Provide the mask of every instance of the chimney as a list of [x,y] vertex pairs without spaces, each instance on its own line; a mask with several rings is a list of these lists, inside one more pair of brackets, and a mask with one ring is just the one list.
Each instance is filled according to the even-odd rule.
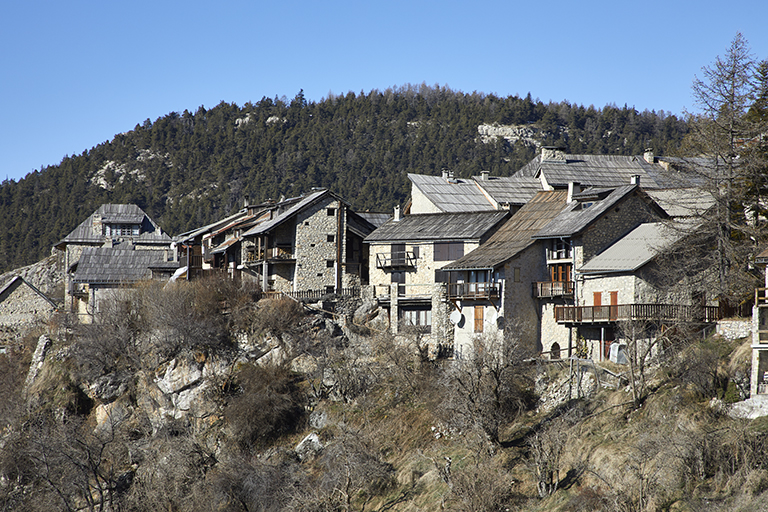
[[568,185],[567,199],[567,203],[569,203],[573,202],[573,195],[576,194],[580,193],[581,191],[580,183],[576,182],[570,182]]
[[634,174],[636,175],[632,175],[630,179],[630,184],[635,185],[640,185],[640,175]]
[[449,178],[449,174],[447,170],[446,169],[442,169],[442,177],[443,179],[447,179]]
[[481,171],[481,181],[487,181],[489,176],[489,171]]
[[247,208],[249,205],[249,196],[247,193],[244,197],[244,203],[243,201],[244,208]]
[[394,216],[393,220],[398,223],[401,219],[401,210],[400,205],[396,205],[394,208]]
[[557,162],[566,163],[566,153],[564,147],[556,146],[543,146],[541,154],[541,162]]
[[644,150],[644,160],[648,163],[652,164],[655,163],[655,159],[653,149],[649,148]]
[[100,214],[94,212],[92,223],[93,233],[98,236],[102,236],[104,234],[103,229],[102,218]]

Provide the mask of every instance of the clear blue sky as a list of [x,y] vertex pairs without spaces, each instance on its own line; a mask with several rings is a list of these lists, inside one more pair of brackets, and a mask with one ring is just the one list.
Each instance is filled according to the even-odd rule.
[[757,58],[768,58],[768,1],[762,0],[722,1],[535,1],[489,0],[482,2],[391,0],[386,2],[285,0],[279,1],[89,1],[4,1],[0,10],[0,96],[3,105],[0,126],[0,179],[18,179],[42,166],[58,164],[64,156],[81,153],[148,119],[154,120],[170,112],[213,107],[221,101],[243,104],[266,97],[293,97],[302,88],[309,100],[317,101],[329,95],[411,84],[447,85],[455,90],[524,96],[528,92],[545,102],[567,100],[572,103],[602,107],[609,103],[678,114],[693,107],[690,88],[694,75],[724,52],[738,30],[744,34]]

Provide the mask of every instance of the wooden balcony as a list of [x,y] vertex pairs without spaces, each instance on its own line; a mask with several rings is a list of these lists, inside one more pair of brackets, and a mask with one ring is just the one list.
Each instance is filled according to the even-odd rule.
[[691,322],[703,322],[707,323],[714,322],[722,318],[720,308],[716,306],[691,306],[667,304],[620,304],[618,305],[584,306],[555,306],[555,318],[558,323],[605,323],[623,321],[668,321]]
[[384,253],[376,253],[376,268],[380,269],[397,268],[411,268],[416,266],[417,259],[414,252],[410,251],[402,251],[404,252]]
[[768,306],[768,288],[757,288],[755,292],[755,305],[760,306]]
[[536,282],[532,283],[532,296],[535,298],[545,298],[568,297],[572,297],[574,293],[574,281],[555,281],[553,282]]
[[447,283],[449,299],[481,300],[499,297],[499,284],[495,282],[476,282],[474,283]]

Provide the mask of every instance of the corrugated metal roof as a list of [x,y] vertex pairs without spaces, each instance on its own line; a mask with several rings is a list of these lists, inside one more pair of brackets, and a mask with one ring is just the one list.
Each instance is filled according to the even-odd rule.
[[137,206],[133,204],[103,204],[92,214],[57,244],[84,243],[103,243],[105,238],[102,234],[93,232],[93,226],[94,216],[100,215],[103,223],[125,223],[141,225],[141,234],[137,237],[120,237],[124,238],[132,238],[138,243],[170,243],[171,239],[167,234],[162,232],[158,225],[151,219]]
[[489,176],[484,179],[477,176],[473,177],[477,185],[487,192],[496,202],[500,203],[516,205],[523,205],[533,198],[542,188],[540,180],[533,177],[518,175],[509,177],[493,177]]
[[597,155],[576,155],[566,154],[566,162],[550,160],[543,161],[539,154],[514,175],[518,176],[537,177],[542,173],[548,184],[554,187],[563,187],[572,182],[577,182],[584,186],[615,187],[628,184],[634,175],[640,176],[640,184],[647,189],[681,188],[690,187],[700,183],[700,179],[696,174],[684,171],[680,162],[665,158],[657,161],[672,164],[677,167],[668,169],[660,163],[649,163],[641,156]]
[[408,177],[415,186],[440,210],[447,213],[495,210],[493,205],[473,180],[457,179],[459,178],[449,180],[439,176],[432,176],[408,173]]
[[632,193],[642,192],[637,185],[626,185],[617,188],[603,199],[596,201],[586,209],[582,209],[582,202],[574,201],[568,205],[567,209],[550,222],[550,223],[533,236],[538,239],[568,237],[576,235],[605,213],[625,197]]
[[178,262],[166,262],[164,251],[146,250],[136,250],[119,248],[89,247],[84,248],[72,280],[77,283],[103,284],[110,283],[132,283],[151,278],[151,268],[159,268],[174,269],[178,267]]
[[650,261],[663,250],[684,237],[691,228],[691,223],[679,223],[672,225],[660,222],[642,224],[585,264],[578,271],[584,273],[599,273],[632,272],[637,270]]
[[499,223],[508,216],[509,212],[505,210],[486,212],[443,213],[404,215],[400,221],[390,220],[378,228],[365,238],[365,242],[392,242],[454,240],[479,240]]
[[446,266],[443,270],[495,269],[537,241],[531,237],[548,224],[566,207],[567,191],[558,191],[542,191],[538,193],[506,222],[482,245],[456,261]]

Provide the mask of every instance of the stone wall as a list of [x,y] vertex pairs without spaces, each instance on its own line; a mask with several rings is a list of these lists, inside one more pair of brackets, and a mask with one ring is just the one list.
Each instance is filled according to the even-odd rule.
[[328,198],[299,213],[296,218],[295,239],[295,250],[296,266],[294,290],[323,290],[330,286],[335,288],[337,268],[341,273],[340,263],[337,259],[337,244],[341,244],[341,253],[342,259],[346,253],[344,229],[339,234],[338,221],[344,226],[345,222],[345,212],[338,201]]
[[583,253],[579,257],[576,266],[578,268],[614,243],[620,238],[642,223],[658,221],[660,217],[642,197],[639,192],[635,191],[618,204],[614,206],[583,233],[581,243]]

